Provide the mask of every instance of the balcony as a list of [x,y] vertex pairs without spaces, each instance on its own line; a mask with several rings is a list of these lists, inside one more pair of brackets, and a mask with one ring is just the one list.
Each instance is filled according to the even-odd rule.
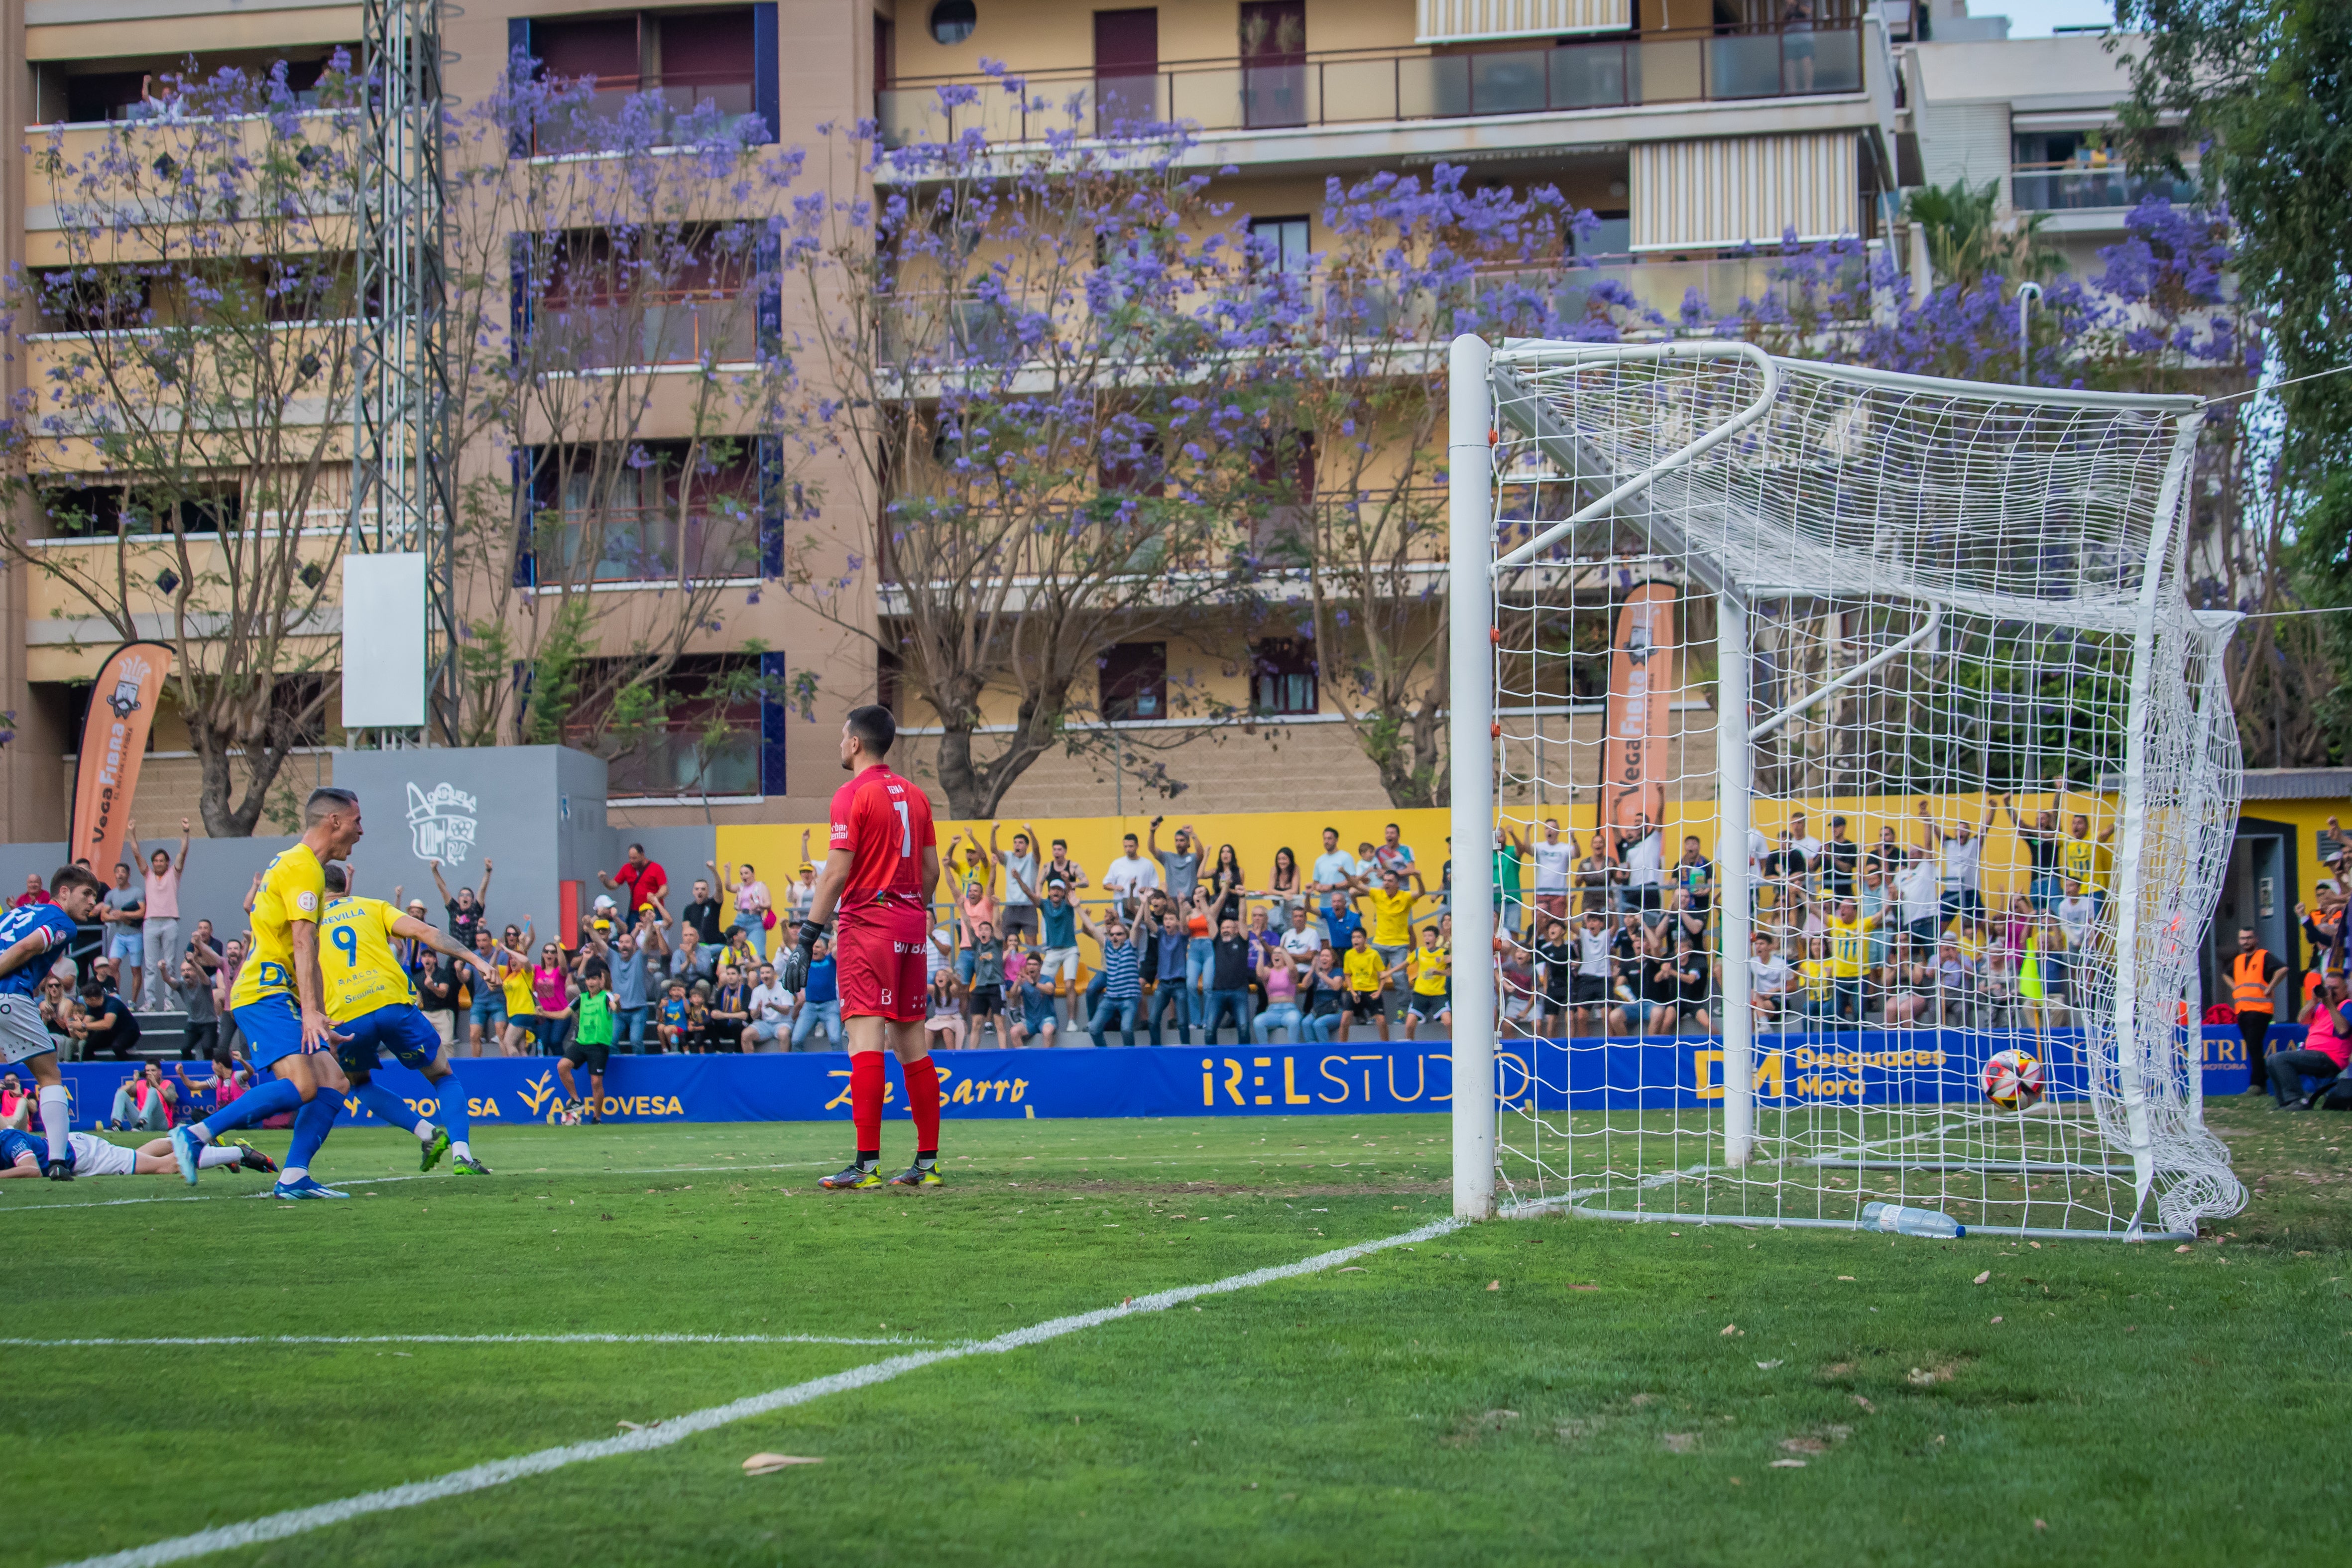
[[2161,173],[2150,175],[2135,174],[2121,166],[2070,163],[2018,165],[2011,168],[2012,203],[2018,210],[2031,212],[2059,212],[2132,208],[2150,195],[2160,196],[2177,205],[2189,205],[2199,198],[2199,184],[2193,176],[2180,180]]
[[[1177,121],[1204,133],[1456,119],[1859,92],[1864,87],[1861,26],[1826,24],[1811,30],[1751,28],[1443,53],[1424,49],[1318,51],[1279,64],[1230,58],[1168,62],[1154,73],[1105,77],[1085,68],[1044,71],[1014,79],[975,76],[906,79],[876,94],[884,145],[950,140],[978,129],[992,143],[1033,142],[1075,126],[1102,135],[1119,124]],[[943,106],[941,88],[976,88],[970,100]]]
[[532,153],[545,156],[599,151],[631,142],[655,146],[677,145],[684,127],[686,140],[704,141],[734,137],[757,115],[755,86],[748,73],[668,73],[657,76],[597,77],[592,89],[566,94],[532,136]]
[[660,731],[608,759],[608,793],[613,798],[667,799],[683,797],[760,795],[761,737],[756,707],[748,718],[715,739],[700,728]]
[[534,527],[535,549],[518,562],[517,584],[548,592],[568,587],[575,591],[603,585],[744,580],[760,575],[760,520],[748,500],[740,509],[680,510],[671,507],[612,508],[600,515],[542,510]]
[[546,336],[554,351],[550,363],[579,371],[702,363],[741,364],[758,358],[757,305],[750,295],[713,296],[706,294],[622,302],[547,303],[531,324],[533,337]]

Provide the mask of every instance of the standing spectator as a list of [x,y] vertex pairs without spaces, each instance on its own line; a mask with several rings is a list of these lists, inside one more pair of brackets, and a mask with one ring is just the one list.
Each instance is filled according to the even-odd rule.
[[2059,813],[2053,808],[2041,808],[2032,826],[2027,825],[2015,809],[2013,795],[2004,793],[1999,800],[2012,826],[2028,849],[2032,868],[2028,894],[2036,910],[2050,910],[2059,899],[2062,880],[2060,867],[2062,842],[2057,827]]
[[1810,833],[1807,826],[1807,814],[1800,808],[1791,814],[1789,822],[1789,835],[1793,846],[1804,856],[1807,868],[1818,869],[1823,848],[1822,841]]
[[1848,836],[1846,816],[1833,814],[1831,819],[1831,837],[1820,846],[1819,859],[1826,893],[1832,900],[1853,897],[1856,873],[1860,856],[1860,846]]
[[[152,852],[143,877],[142,963],[144,974],[152,987],[134,986],[133,1005],[144,1011],[168,1011],[173,970],[179,957],[179,889],[191,846],[191,823],[184,816],[177,862],[161,847]],[[139,837],[135,824],[126,823],[127,835],[135,847]]]
[[1571,1008],[1572,982],[1576,966],[1576,949],[1564,919],[1544,917],[1539,937],[1528,950],[1531,967],[1528,982],[1531,1020],[1538,1033],[1574,1033],[1575,1016]]
[[[1272,924],[1279,931],[1293,926],[1293,910],[1302,916],[1308,913],[1307,887],[1294,852],[1288,846],[1276,849],[1268,888],[1261,890],[1260,895],[1267,900],[1267,911]],[[1307,959],[1302,955],[1299,962],[1303,964]]]
[[708,879],[697,879],[691,886],[689,901],[678,912],[682,930],[690,929],[697,934],[698,945],[716,952],[726,945],[722,931],[721,908]]
[[447,932],[456,940],[470,948],[475,946],[474,932],[484,928],[487,918],[487,894],[494,865],[487,857],[482,863],[482,879],[478,888],[461,886],[453,895],[442,875],[442,861],[436,857],[427,862],[446,910]]
[[124,989],[134,998],[140,994],[144,945],[141,929],[144,919],[144,889],[131,886],[131,868],[126,863],[117,863],[113,886],[104,895],[99,917],[108,932],[103,952],[104,957],[114,962],[118,973],[128,965],[130,984]]
[[1150,1045],[1161,1046],[1160,1024],[1163,1013],[1171,1015],[1176,1045],[1191,1045],[1190,1029],[1196,1015],[1205,1018],[1205,1005],[1195,1007],[1194,997],[1184,978],[1191,941],[1185,920],[1178,917],[1165,891],[1155,889],[1147,901],[1155,933],[1141,952],[1153,986],[1142,1008]]
[[1794,982],[1790,966],[1769,934],[1758,931],[1750,939],[1749,974],[1749,1003],[1756,1034],[1776,1032],[1781,1026],[1783,1007]]
[[509,925],[498,948],[496,958],[506,1024],[499,1041],[500,1055],[510,1057],[525,1055],[524,1042],[537,1039],[535,982],[529,949],[529,937],[514,926]]
[[138,1047],[142,1032],[134,1012],[94,974],[80,989],[80,1006],[77,1015],[66,1020],[69,1030],[82,1044],[82,1059],[90,1059],[100,1052],[110,1052],[119,1060],[128,1060]]
[[1034,849],[1034,829],[1027,824],[1014,833],[1009,853],[999,847],[997,825],[992,823],[988,850],[1005,873],[1002,890],[999,931],[1007,946],[1035,941],[1040,927],[1034,890],[1038,882],[1039,864]]
[[730,962],[721,965],[719,984],[711,996],[707,1022],[712,1051],[740,1055],[751,1017],[751,987],[746,984],[741,968]]
[[[2105,898],[2105,847],[2114,837],[2117,826],[2112,822],[2094,837],[2089,814],[2077,812],[2070,816],[2066,837],[2060,842],[2058,858],[2062,875],[2079,883],[2096,909],[2103,910]],[[2063,777],[2053,778],[2053,803],[2063,800]]]
[[1373,850],[1372,858],[1375,869],[1383,871],[1395,869],[1401,877],[1412,874],[1415,868],[1414,852],[1402,842],[1400,824],[1392,822],[1384,826],[1382,843]]
[[451,1056],[458,1055],[457,1047],[462,1036],[457,1026],[465,989],[454,960],[427,949],[428,965],[418,972],[415,981],[419,1010],[433,1021],[437,1037]]
[[982,1026],[994,1028],[1000,1049],[1008,1044],[1003,1026],[1004,947],[996,935],[992,921],[982,920],[976,921],[967,955],[972,963],[972,972],[968,983],[968,1013],[971,1019],[970,1046],[977,1048]]
[[830,1050],[844,1050],[845,1038],[838,992],[837,960],[833,956],[827,938],[819,936],[813,949],[805,986],[790,1032],[789,1047],[795,1052],[803,1049],[809,1037],[821,1026]]
[[2264,1050],[2268,1029],[2274,1021],[2276,981],[2287,972],[2284,963],[2261,947],[2252,928],[2239,928],[2236,952],[2230,963],[2231,994],[2239,1029],[2244,1041],[2250,1071],[2248,1093],[2260,1093],[2269,1080]]
[[1202,856],[1197,836],[1189,825],[1175,829],[1171,850],[1160,850],[1156,837],[1164,817],[1155,816],[1149,826],[1149,852],[1165,875],[1162,883],[1171,900],[1180,908],[1190,904],[1202,870]]
[[1351,900],[1357,889],[1359,870],[1355,857],[1339,848],[1340,837],[1338,828],[1327,826],[1322,831],[1322,849],[1312,867],[1312,889],[1322,900],[1328,941],[1336,948],[1346,945],[1346,937],[1335,925],[1341,910],[1352,910]]
[[1704,855],[1698,836],[1688,835],[1684,838],[1681,858],[1675,868],[1672,881],[1676,899],[1674,907],[1695,910],[1703,915],[1711,909],[1714,888],[1715,865]]
[[1250,942],[1243,933],[1239,921],[1228,916],[1220,921],[1212,947],[1210,976],[1202,1045],[1213,1046],[1224,1018],[1230,1014],[1236,1028],[1236,1045],[1254,1045],[1251,985],[1252,973]]
[[[476,978],[470,981],[468,1049],[471,1056],[480,1058],[486,1044],[495,1047],[502,1037],[506,1022],[503,987]],[[474,928],[473,951],[495,965],[499,951],[493,933],[478,922]]]
[[1450,947],[1443,942],[1440,927],[1434,924],[1422,927],[1420,946],[1410,954],[1406,964],[1411,975],[1411,999],[1403,1019],[1406,1040],[1416,1038],[1418,1026],[1423,1022],[1435,1022],[1442,1027],[1451,1027],[1450,994],[1451,982]]
[[1044,871],[1048,880],[1060,879],[1070,891],[1074,900],[1078,891],[1090,885],[1080,865],[1068,856],[1066,840],[1058,837],[1051,841],[1051,858]]
[[[1398,973],[1413,947],[1412,910],[1426,891],[1404,889],[1399,872],[1382,871],[1380,888],[1360,894],[1371,914],[1371,945],[1384,972]],[[1392,992],[1388,1004],[1389,1014],[1401,1018],[1405,1004],[1402,989]],[[1392,1018],[1384,1016],[1384,1029]]]
[[682,1055],[688,1048],[692,1020],[688,984],[683,979],[672,978],[666,982],[663,997],[654,1010],[656,1041],[658,1051]]
[[772,1047],[781,1049],[788,1047],[791,1014],[794,1000],[793,994],[777,984],[773,965],[763,963],[757,969],[757,982],[750,995],[751,1018],[744,1034],[750,1050],[758,1051]]
[[[572,1039],[558,1060],[557,1070],[570,1111],[584,1123],[601,1122],[604,1100],[604,1083],[614,1032],[614,1012],[607,984],[609,974],[604,964],[591,961],[583,967],[581,993],[575,1004],[576,1017]],[[575,1065],[586,1065],[590,1073],[590,1094],[584,1107],[579,1095],[574,1072]]]
[[26,890],[11,901],[10,908],[18,908],[52,903],[54,900],[37,872],[27,873]]
[[1076,1028],[1080,1021],[1076,995],[1079,953],[1076,939],[1078,917],[1070,885],[1056,877],[1049,880],[1044,900],[1037,905],[1043,942],[1040,954],[1045,986],[1054,994],[1070,998],[1070,1016],[1067,1027]]
[[1360,924],[1352,932],[1344,961],[1344,978],[1348,993],[1348,1013],[1339,1026],[1339,1039],[1347,1040],[1350,1026],[1377,1018],[1381,1039],[1388,1039],[1388,1022],[1382,999],[1389,968],[1369,942],[1367,933]]
[[[742,932],[754,952],[764,961],[768,930],[773,921],[772,902],[768,886],[757,878],[753,865],[740,863],[740,881],[730,880],[727,869],[709,861],[705,866],[718,874],[721,890],[731,897],[735,910],[730,928]],[[814,892],[814,867],[806,860],[808,834],[803,831],[803,880],[792,886],[803,919]],[[707,937],[715,946],[720,940],[715,930]]]
[[614,873],[598,872],[600,883],[608,889],[625,889],[621,900],[623,919],[632,928],[654,913],[656,902],[668,888],[666,872],[659,863],[650,859],[641,842],[628,846],[624,865]]
[[1851,896],[1836,900],[1833,913],[1827,921],[1832,987],[1832,1009],[1835,1018],[1860,1026],[1864,1020],[1864,978],[1867,965],[1869,932],[1875,920],[1861,913],[1856,900]]
[[1623,896],[1623,908],[1646,912],[1663,908],[1664,862],[1664,834],[1650,823],[1645,812],[1637,811],[1631,831],[1615,833],[1612,857],[1618,868],[1616,873]]
[[1941,913],[1946,920],[1983,921],[1987,912],[1980,890],[1982,833],[1994,820],[1996,806],[1986,805],[1982,825],[1974,826],[1964,817],[1947,830],[1935,821],[1927,800],[1917,802],[1919,844],[1924,850],[1940,855]]
[[797,878],[787,886],[785,900],[786,912],[794,926],[808,918],[809,911],[814,906],[817,868],[811,857],[810,833],[804,829],[802,836],[803,860],[800,864]]
[[1563,837],[1558,817],[1546,817],[1541,837],[1528,849],[1534,862],[1534,892],[1536,908],[1540,917],[1562,921],[1568,919],[1571,868],[1580,850],[1573,834]]
[[1245,881],[1234,846],[1228,843],[1220,847],[1206,881],[1211,894],[1209,912],[1213,923],[1221,923],[1225,918],[1245,921],[1246,893]]
[[565,958],[558,942],[549,942],[541,945],[539,963],[532,969],[531,979],[535,1016],[531,1030],[539,1046],[538,1055],[561,1056],[572,1010]]
[[209,970],[220,962],[208,949],[193,945],[190,951],[179,958],[175,972],[170,975],[169,990],[179,1009],[185,1014],[181,1059],[209,1060],[219,1041],[219,1025]]
[[1928,962],[1937,948],[1942,920],[1939,878],[1936,861],[1926,849],[1916,849],[1896,874],[1895,888],[1916,962]]
[[1057,1026],[1055,991],[1044,979],[1043,964],[1038,954],[1034,951],[1023,957],[1020,979],[1010,1002],[1012,1044],[1018,1048],[1033,1042],[1046,1048],[1055,1045]]
[[[1132,926],[1114,911],[1100,927],[1081,914],[1079,926],[1100,945],[1103,988],[1101,1002],[1089,1021],[1088,1031],[1096,1047],[1106,1047],[1105,1031],[1115,1023],[1120,1031],[1122,1046],[1133,1047],[1136,1017],[1141,999],[1141,952],[1150,917],[1139,916]],[[1132,847],[1135,836],[1129,835],[1127,841]]]

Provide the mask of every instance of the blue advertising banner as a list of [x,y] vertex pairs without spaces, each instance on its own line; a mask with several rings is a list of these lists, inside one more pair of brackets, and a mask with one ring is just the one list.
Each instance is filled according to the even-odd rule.
[[[1299,1046],[972,1050],[938,1054],[945,1116],[1013,1119],[1345,1114],[1449,1110],[1454,1092],[1449,1042],[1358,1040]],[[2053,1099],[2080,1094],[2084,1071],[2075,1032],[1989,1034],[1952,1030],[1872,1031],[1765,1037],[1757,1043],[1756,1088],[1764,1105],[1922,1103],[1978,1099],[1985,1058],[2004,1047],[2030,1050],[2046,1064]],[[841,1052],[772,1055],[614,1057],[605,1078],[605,1116],[628,1122],[848,1120],[848,1058]],[[1723,1099],[1720,1039],[1505,1039],[1497,1048],[1497,1096],[1517,1110],[1701,1109]],[[477,1127],[555,1121],[564,1098],[553,1061],[546,1058],[460,1058],[455,1065]],[[102,1124],[131,1064],[67,1063],[62,1073],[75,1096],[75,1126]],[[2246,1086],[2245,1049],[2234,1027],[2206,1029],[2206,1093],[2241,1093]],[[429,1119],[440,1103],[420,1075],[386,1064],[377,1079]],[[900,1068],[890,1061],[887,1104],[895,1114],[906,1105]],[[2280,1026],[2272,1040],[2289,1048],[2302,1031]],[[347,1099],[347,1119],[362,1123],[376,1120]]]

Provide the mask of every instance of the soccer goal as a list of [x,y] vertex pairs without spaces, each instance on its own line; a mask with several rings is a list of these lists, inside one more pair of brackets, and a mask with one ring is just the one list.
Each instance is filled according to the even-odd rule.
[[2225,867],[2241,784],[2221,655],[2236,617],[2192,609],[2183,593],[2186,509],[2200,401],[1951,382],[1779,358],[1738,342],[1604,345],[1458,339],[1452,347],[1450,626],[1456,1085],[1496,1082],[1495,1114],[1456,1092],[1454,1188],[1464,1216],[1559,1210],[1621,1220],[1989,1230],[2024,1236],[2184,1237],[2244,1202],[2223,1144],[2203,1125],[2198,952]]

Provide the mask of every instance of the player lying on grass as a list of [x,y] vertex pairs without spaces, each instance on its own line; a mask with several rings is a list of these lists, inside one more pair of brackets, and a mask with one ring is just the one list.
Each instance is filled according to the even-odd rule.
[[[156,1138],[136,1148],[115,1144],[90,1133],[69,1133],[69,1154],[76,1176],[173,1174],[178,1169],[170,1138]],[[0,1179],[41,1175],[43,1143],[22,1130],[0,1128]],[[198,1157],[205,1168],[230,1167],[270,1173],[278,1168],[268,1156],[244,1141],[232,1140],[204,1148]]]
[[[467,1096],[434,1026],[420,1008],[413,980],[390,946],[393,938],[422,942],[444,956],[476,968],[486,983],[496,983],[497,970],[486,960],[442,931],[385,902],[354,894],[348,868],[331,863],[322,869],[329,901],[320,926],[320,963],[330,1020],[337,1028],[335,1052],[356,1099],[389,1126],[411,1128],[422,1144],[420,1170],[430,1171],[446,1152],[453,1154],[453,1173],[488,1175],[490,1170],[471,1154]],[[374,1066],[384,1054],[420,1074],[433,1086],[446,1126],[418,1116],[404,1100],[371,1080]]]
[[91,922],[103,888],[96,876],[84,866],[68,866],[57,871],[49,885],[54,902],[20,906],[0,916],[0,1065],[25,1067],[35,1081],[47,1146],[47,1175],[53,1180],[72,1180],[77,1166],[69,1143],[71,1100],[58,1068],[55,1040],[47,1032],[40,1014],[40,986],[55,961],[49,955],[69,950],[79,922]]
[[325,862],[346,857],[362,835],[360,806],[353,792],[329,786],[313,790],[305,804],[305,830],[299,841],[277,856],[260,879],[251,909],[252,948],[231,993],[231,1017],[247,1042],[252,1068],[272,1077],[205,1120],[173,1130],[170,1137],[182,1176],[191,1186],[197,1183],[201,1151],[222,1134],[291,1111],[294,1118],[290,1146],[274,1197],[295,1199],[349,1197],[310,1178],[307,1168],[333,1126],[346,1080],[330,1047],[336,1043],[324,1006],[317,942],[323,900]]
[[778,984],[797,994],[804,992],[815,945],[838,910],[835,951],[839,1000],[851,1057],[851,1098],[857,1152],[851,1166],[820,1182],[829,1191],[878,1187],[885,1047],[894,1050],[901,1061],[916,1131],[916,1162],[888,1184],[912,1186],[939,1185],[940,1083],[926,1038],[928,912],[940,871],[929,802],[920,790],[890,770],[884,760],[895,738],[895,719],[886,708],[864,705],[848,714],[840,742],[841,765],[855,776],[835,794],[831,807],[831,847],[796,943],[778,966]]

